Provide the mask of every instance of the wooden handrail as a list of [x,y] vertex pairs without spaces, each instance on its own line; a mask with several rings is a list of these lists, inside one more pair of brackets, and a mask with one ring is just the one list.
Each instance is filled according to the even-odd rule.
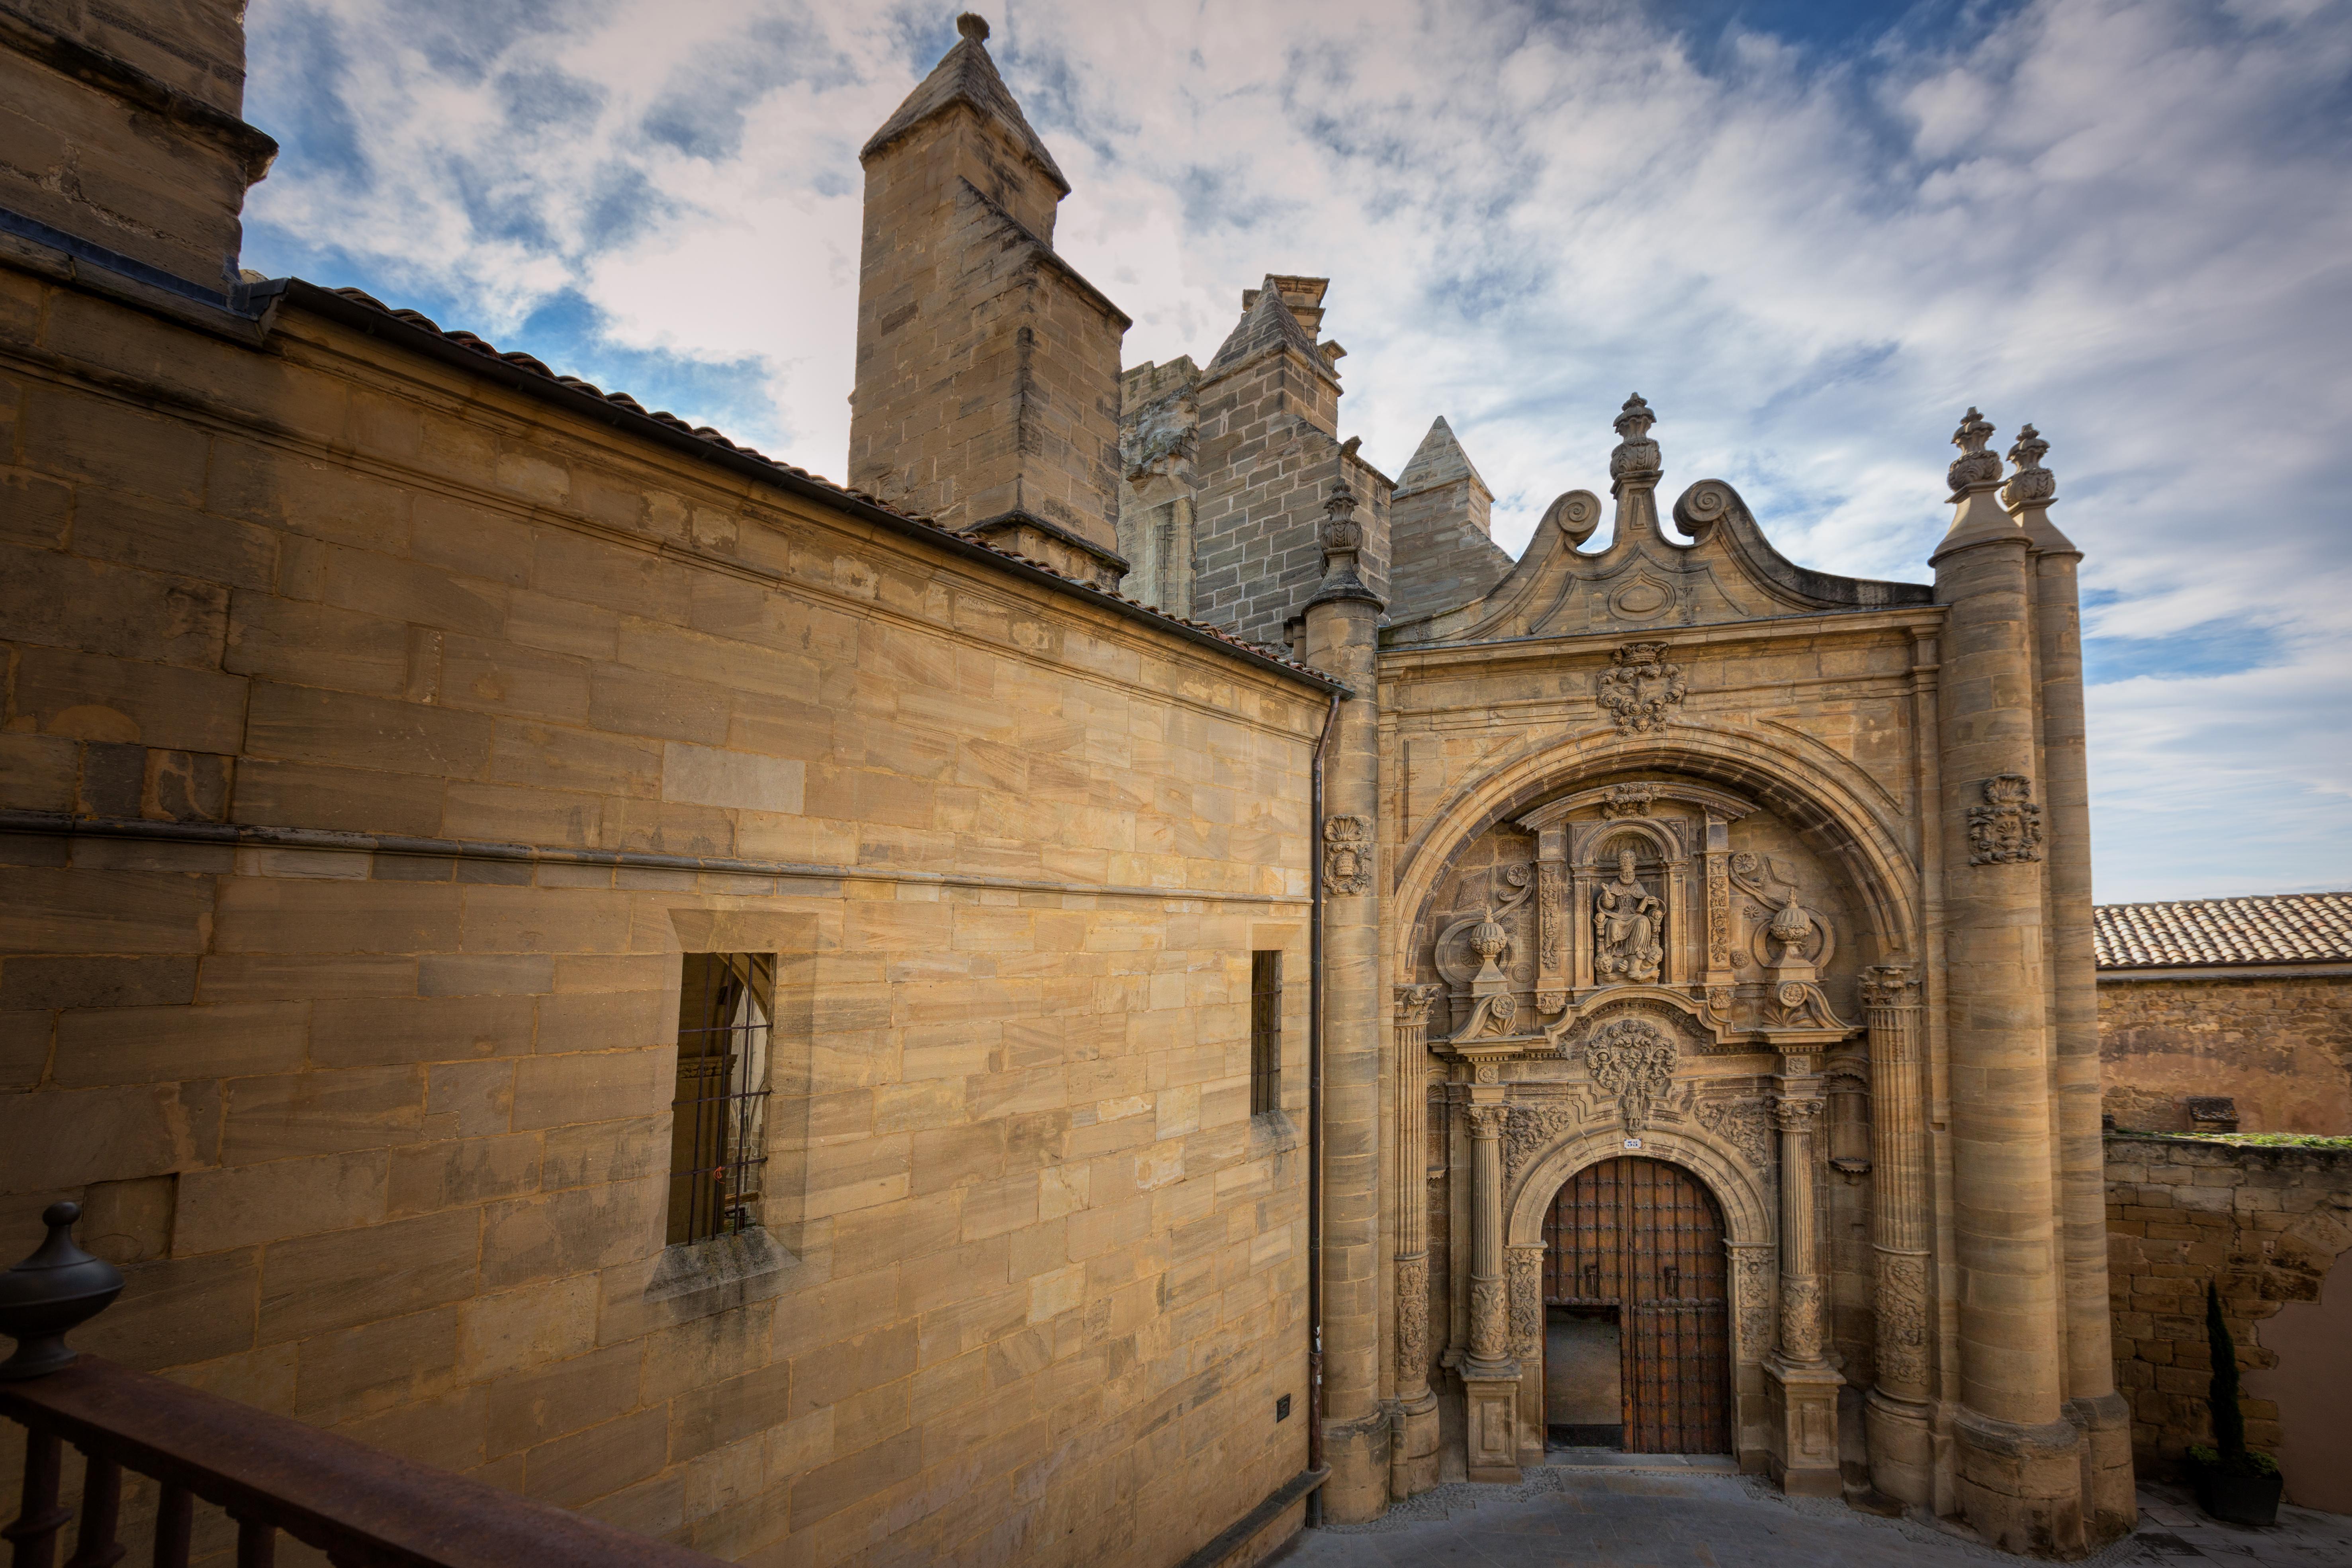
[[266,1568],[277,1530],[320,1549],[342,1568],[708,1568],[722,1561],[524,1498],[483,1481],[411,1462],[343,1436],[82,1353],[70,1367],[36,1378],[0,1384],[0,1414],[26,1426],[28,1437],[21,1513],[1,1534],[14,1543],[13,1568],[48,1568],[57,1539],[72,1512],[58,1505],[63,1442],[81,1450],[88,1461],[82,1524],[69,1568],[111,1563],[122,1553],[113,1536],[122,1469],[147,1476],[163,1486],[155,1561],[161,1568],[183,1568],[188,1559],[191,1498],[219,1505],[238,1522],[240,1567]]

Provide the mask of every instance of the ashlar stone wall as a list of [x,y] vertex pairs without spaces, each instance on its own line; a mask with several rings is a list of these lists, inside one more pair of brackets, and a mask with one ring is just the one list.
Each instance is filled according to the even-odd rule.
[[[499,385],[286,301],[268,338],[207,335],[26,272],[0,269],[0,622],[7,632],[0,811],[0,1237],[21,1257],[46,1203],[75,1197],[130,1284],[82,1342],[110,1357],[743,1562],[1165,1563],[1207,1539],[1304,1468],[1306,1377],[1304,1163],[1309,755],[1327,702],[1313,688]],[[767,1246],[680,1260],[663,1247],[680,952],[774,951],[781,963]],[[1249,1114],[1250,953],[1286,952],[1284,1116]]]

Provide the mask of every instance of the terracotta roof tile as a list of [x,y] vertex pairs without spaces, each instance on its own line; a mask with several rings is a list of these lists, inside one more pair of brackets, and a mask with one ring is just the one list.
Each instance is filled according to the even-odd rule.
[[2095,962],[2102,970],[2181,966],[2352,962],[2352,891],[2098,906],[2094,910]]
[[950,536],[969,546],[1049,575],[1086,597],[1114,600],[1153,619],[1174,625],[1328,684],[1333,678],[1289,657],[1286,650],[1240,638],[1212,624],[1172,616],[1128,595],[1069,577],[1043,562],[943,526],[928,518],[908,512],[871,494],[839,484],[735,442],[710,426],[696,427],[669,411],[649,411],[626,393],[608,392],[583,379],[556,373],[537,358],[520,352],[502,352],[477,335],[460,329],[445,329],[415,310],[394,310],[359,289],[345,287],[325,290],[490,359],[499,361],[561,386],[598,398],[625,410],[794,476],[803,482]]

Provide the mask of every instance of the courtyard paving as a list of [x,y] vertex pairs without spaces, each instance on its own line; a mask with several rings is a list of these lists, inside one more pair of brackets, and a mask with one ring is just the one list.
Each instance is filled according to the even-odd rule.
[[[1785,1499],[1767,1480],[1728,1473],[1728,1463],[1649,1461],[1612,1454],[1609,1461],[1549,1465],[1516,1487],[1445,1485],[1366,1525],[1304,1531],[1275,1560],[1284,1568],[1969,1568],[2021,1562],[1922,1522],[1863,1515],[1837,1500]],[[2285,1507],[2277,1529],[2254,1530],[2221,1523],[2200,1514],[2184,1491],[2151,1484],[2141,1490],[2142,1522],[2132,1536],[2084,1561],[2087,1568],[2217,1563],[2238,1568],[2352,1568],[2352,1517]]]

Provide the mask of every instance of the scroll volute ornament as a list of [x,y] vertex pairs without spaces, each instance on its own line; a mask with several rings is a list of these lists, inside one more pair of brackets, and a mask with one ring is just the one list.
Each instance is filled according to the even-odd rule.
[[2041,860],[2043,834],[2041,805],[2032,799],[2032,782],[2021,774],[2003,773],[1983,781],[1984,804],[1969,808],[1969,864],[1978,865],[2032,862]]

